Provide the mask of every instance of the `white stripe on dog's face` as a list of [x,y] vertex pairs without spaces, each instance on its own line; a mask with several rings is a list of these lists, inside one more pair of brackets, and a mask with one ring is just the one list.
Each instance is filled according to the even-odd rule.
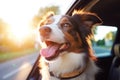
[[[46,24],[42,27],[46,26],[50,28],[51,30],[50,35],[49,33],[49,38],[45,40],[52,41],[58,43],[64,43],[65,41],[64,37],[64,33],[62,31],[59,27],[59,21],[61,20],[62,16],[60,15],[56,15],[50,18],[52,21],[52,23]],[[41,38],[44,38],[44,36],[41,36]]]

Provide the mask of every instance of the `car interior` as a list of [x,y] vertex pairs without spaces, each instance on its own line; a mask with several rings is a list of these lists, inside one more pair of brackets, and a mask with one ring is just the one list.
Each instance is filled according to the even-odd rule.
[[[96,76],[96,80],[120,80],[120,9],[119,11],[120,7],[120,0],[76,0],[75,2],[66,13],[68,15],[72,15],[72,12],[75,10],[80,10],[80,9],[84,11],[87,11],[95,13],[102,19],[103,23],[102,25],[110,26],[114,27],[115,26],[117,27],[117,31],[116,36],[111,49],[111,55],[109,56],[102,57],[98,57],[98,60],[96,62],[97,66],[99,66],[101,70]],[[38,59],[37,59],[35,64],[34,64],[33,68],[30,73],[27,79],[28,80],[37,80],[39,75],[38,76],[37,70],[38,66],[37,68],[39,58],[38,56]],[[102,30],[100,31],[105,31],[103,30]]]

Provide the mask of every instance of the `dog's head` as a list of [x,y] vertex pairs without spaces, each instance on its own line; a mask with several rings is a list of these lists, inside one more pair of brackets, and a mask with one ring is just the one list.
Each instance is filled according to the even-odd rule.
[[40,37],[42,42],[46,42],[44,43],[48,46],[45,48],[41,49],[41,55],[47,59],[47,60],[51,60],[56,58],[59,56],[57,55],[62,55],[62,53],[67,52],[74,52],[79,54],[80,52],[84,52],[88,54],[90,56],[92,56],[90,48],[91,48],[89,44],[90,38],[90,37],[92,34],[91,28],[94,27],[92,26],[98,23],[99,23],[103,22],[101,20],[96,14],[84,12],[82,12],[82,13],[78,11],[76,12],[71,16],[65,15],[54,15],[47,17],[47,18],[40,26],[39,33],[40,31]]

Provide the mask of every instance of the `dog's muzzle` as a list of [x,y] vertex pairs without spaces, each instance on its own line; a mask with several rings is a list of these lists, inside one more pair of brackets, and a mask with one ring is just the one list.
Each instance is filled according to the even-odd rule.
[[51,28],[48,27],[48,26],[44,26],[39,29],[40,35],[41,36],[45,38],[48,38],[51,32]]
[[70,44],[67,42],[59,43],[54,41],[56,40],[53,38],[51,38],[52,29],[48,26],[43,26],[39,29],[41,40],[43,43],[44,41],[47,47],[46,48],[42,48],[40,52],[40,54],[46,58],[47,60],[51,60],[57,57],[59,54],[60,53],[66,50],[70,47]]

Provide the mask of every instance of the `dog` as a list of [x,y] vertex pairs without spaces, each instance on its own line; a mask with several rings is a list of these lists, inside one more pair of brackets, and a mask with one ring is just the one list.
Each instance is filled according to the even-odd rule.
[[92,27],[97,24],[101,24],[102,22],[102,21],[96,14],[88,12],[83,12],[79,10],[74,12],[72,16],[66,15],[57,15],[51,14],[43,21],[40,24],[39,32],[40,36],[41,44],[43,45],[41,50],[40,51],[40,55],[41,55],[39,67],[40,67],[40,73],[42,77],[42,79],[40,80],[95,80],[95,75],[99,70],[99,69],[95,64],[96,57],[94,56],[94,52],[92,49],[91,45],[90,40],[92,36]]

